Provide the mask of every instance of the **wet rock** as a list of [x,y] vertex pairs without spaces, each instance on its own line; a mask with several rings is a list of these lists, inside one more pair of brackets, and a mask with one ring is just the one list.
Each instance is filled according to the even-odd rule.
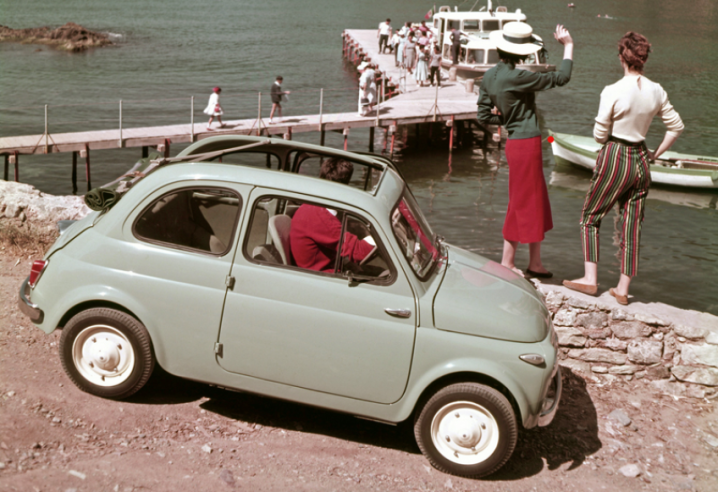
[[629,478],[635,478],[641,475],[642,472],[639,466],[635,464],[628,464],[621,467],[618,471],[619,473]]
[[646,369],[646,376],[651,379],[669,379],[671,374],[668,368],[662,365],[656,365]]
[[708,386],[718,386],[718,369],[710,368],[705,368],[686,366],[676,366],[671,369],[672,374],[679,380],[703,385]]
[[611,312],[611,319],[616,320],[629,320],[633,319],[633,317],[621,309],[613,309]]
[[633,375],[637,371],[637,367],[632,365],[623,365],[621,366],[613,366],[609,368],[609,373],[617,375]]
[[686,386],[685,384],[673,382],[666,380],[657,380],[651,382],[655,389],[668,395],[682,397],[703,398],[706,396],[706,392],[704,388],[693,386]]
[[603,327],[608,321],[608,315],[603,312],[591,312],[591,313],[578,314],[576,321],[576,325],[581,326],[588,329],[599,329]]
[[226,483],[231,486],[235,485],[235,480],[231,471],[227,469],[222,469],[219,475],[219,478]]
[[681,358],[685,363],[692,364],[700,364],[718,367],[718,346],[710,344],[702,344],[698,345],[686,344],[681,346]]
[[592,303],[586,300],[572,296],[568,298],[568,305],[575,308],[582,309],[591,309],[595,307],[595,303]]
[[612,331],[607,327],[604,328],[588,329],[583,332],[591,339],[604,339],[612,336]]
[[653,364],[661,361],[663,349],[663,342],[654,340],[634,340],[629,343],[627,351],[628,355],[628,359],[632,362],[640,364]]
[[559,361],[560,365],[569,369],[575,372],[587,373],[590,372],[590,365],[585,362],[573,359],[566,359]]
[[551,291],[546,294],[545,303],[549,309],[557,309],[561,307],[565,298],[561,292],[557,291]]
[[583,347],[585,344],[587,339],[579,329],[571,327],[562,327],[556,326],[555,330],[558,336],[559,341],[559,345],[563,346],[576,347]]
[[634,320],[641,321],[647,324],[657,326],[669,326],[669,324],[663,320],[646,314],[639,313],[634,315]]
[[628,342],[621,340],[617,338],[609,338],[600,342],[599,346],[602,347],[607,348],[614,351],[623,351],[627,350]]
[[676,335],[684,337],[688,339],[700,339],[704,337],[708,331],[704,329],[705,328],[678,324],[673,327],[673,330]]
[[574,349],[570,350],[568,355],[572,358],[582,360],[588,362],[606,363],[618,365],[624,365],[628,357],[625,354],[619,353],[609,350],[598,348],[585,349],[587,350]]
[[632,339],[642,337],[646,337],[650,335],[652,331],[651,327],[643,323],[637,321],[614,323],[610,328],[616,337],[624,339]]
[[619,409],[614,409],[607,417],[618,422],[625,427],[631,424],[632,420],[623,410]]
[[553,321],[554,325],[559,326],[574,326],[576,322],[577,313],[573,310],[569,309],[560,309],[555,315]]

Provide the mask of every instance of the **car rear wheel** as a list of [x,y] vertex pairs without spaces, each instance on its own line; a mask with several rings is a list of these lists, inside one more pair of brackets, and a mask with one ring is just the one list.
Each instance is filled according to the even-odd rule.
[[138,391],[149,379],[155,364],[149,333],[140,322],[126,313],[114,309],[104,308],[94,308],[81,312],[70,319],[63,331],[60,341],[60,356],[64,369],[74,384],[84,391],[97,396],[116,399],[126,398]]
[[461,476],[476,478],[491,474],[503,466],[512,454],[517,440],[517,422],[511,405],[507,398],[495,389],[476,383],[460,383],[445,387],[432,396],[417,415],[414,428],[415,438],[422,452],[436,469],[441,471]]

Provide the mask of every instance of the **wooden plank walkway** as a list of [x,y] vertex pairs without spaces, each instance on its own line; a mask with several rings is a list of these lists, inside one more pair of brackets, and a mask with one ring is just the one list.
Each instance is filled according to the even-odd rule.
[[[434,107],[436,92],[435,87],[419,87],[410,75],[404,79],[401,70],[395,67],[393,54],[379,55],[375,30],[348,30],[343,33],[344,41],[351,40],[355,50],[362,51],[353,58],[356,63],[369,56],[390,81],[401,88],[401,94],[381,103],[378,112],[362,117],[357,112],[287,116],[271,126],[265,117],[259,123],[263,135],[281,135],[289,139],[293,133],[321,131],[347,131],[353,128],[381,127],[386,130],[402,125],[421,123],[435,121],[474,120],[476,115],[476,94],[466,91],[463,84],[456,82],[444,82],[438,92],[438,105]],[[226,127],[208,131],[205,123],[185,124],[79,132],[27,135],[0,138],[0,154],[34,154],[68,152],[81,152],[85,150],[156,146],[170,143],[187,143],[218,135],[246,134],[258,134],[258,123],[257,118],[225,121]]]

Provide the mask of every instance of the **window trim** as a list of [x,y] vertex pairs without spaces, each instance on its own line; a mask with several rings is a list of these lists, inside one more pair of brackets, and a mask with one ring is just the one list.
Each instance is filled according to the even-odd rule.
[[[301,272],[328,278],[335,278],[346,280],[342,272],[337,271],[341,254],[338,254],[335,263],[335,272],[323,272],[300,267],[293,265],[286,265],[279,263],[273,263],[255,259],[248,254],[247,249],[249,238],[249,231],[252,226],[257,208],[256,204],[263,199],[279,199],[299,201],[321,207],[327,207],[327,203],[320,203],[310,200],[269,193],[257,196],[252,202],[250,215],[243,231],[244,235],[241,246],[241,252],[244,259],[248,262],[256,265],[272,267]],[[398,279],[398,271],[392,259],[386,246],[371,221],[353,211],[348,210],[342,207],[335,207],[331,204],[332,208],[343,213],[342,222],[342,231],[337,249],[341,252],[346,221],[349,214],[369,227],[371,235],[379,240],[377,244],[379,253],[384,255],[388,262],[390,276],[382,279],[363,282],[371,285],[390,286]]]
[[[423,277],[418,275],[415,269],[409,264],[409,268],[420,282],[426,282],[434,273],[440,261],[441,252],[439,249],[437,256],[434,260],[431,268],[429,268]],[[408,186],[405,186],[397,201],[391,209],[391,215],[395,211],[408,192],[417,204],[418,206],[418,202],[410,190]],[[395,240],[399,243],[399,240],[394,230],[393,223],[390,227]],[[401,258],[408,263],[409,262],[402,250]]]
[[[134,238],[141,242],[171,249],[185,251],[215,257],[221,257],[226,255],[231,252],[237,232],[240,218],[242,214],[244,203],[243,199],[240,193],[230,188],[226,188],[219,186],[198,186],[186,186],[170,190],[151,200],[149,204],[138,213],[133,222],[131,229],[132,234]],[[219,253],[214,253],[200,249],[148,238],[140,235],[136,228],[139,221],[142,217],[156,202],[169,195],[192,190],[198,191],[203,190],[219,190],[231,193],[237,197],[238,201],[238,210],[233,225],[230,240],[225,250]]]
[[[257,151],[253,149],[242,150],[220,155],[211,160],[203,161],[209,163],[217,163],[247,167],[257,169],[265,169],[279,171],[283,171],[283,159],[279,154],[269,151]],[[266,167],[268,166],[262,167],[253,165],[236,163],[226,163],[222,162],[222,159],[228,156],[239,155],[242,154],[265,154],[267,157],[272,156],[278,159],[278,168]]]

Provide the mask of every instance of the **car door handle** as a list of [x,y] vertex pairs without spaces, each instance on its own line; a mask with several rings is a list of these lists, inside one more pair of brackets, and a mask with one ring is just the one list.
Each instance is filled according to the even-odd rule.
[[388,314],[392,316],[403,318],[409,318],[411,315],[411,311],[407,309],[400,309],[386,308],[385,311]]

